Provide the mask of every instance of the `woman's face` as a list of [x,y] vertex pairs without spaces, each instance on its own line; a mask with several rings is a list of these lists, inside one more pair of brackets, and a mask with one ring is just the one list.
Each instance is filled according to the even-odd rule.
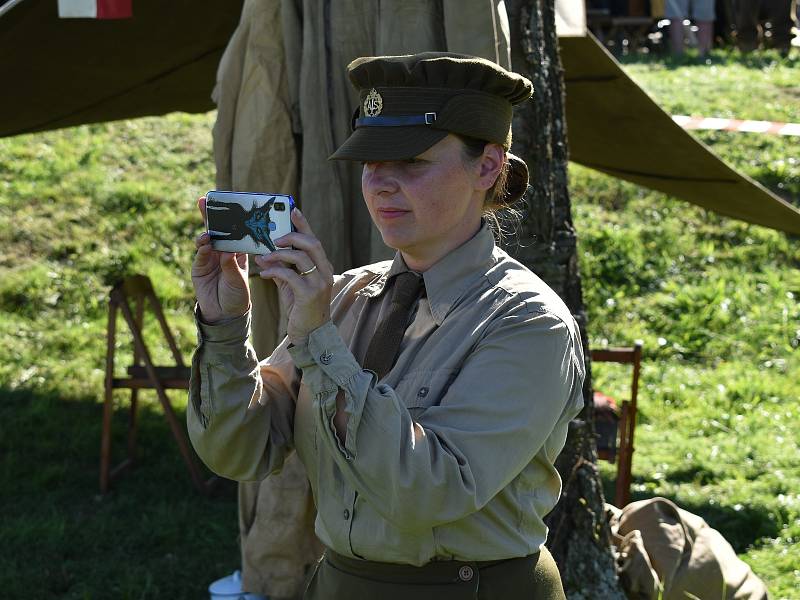
[[412,160],[363,163],[362,190],[368,209],[386,244],[401,251],[408,267],[420,271],[427,269],[445,255],[471,238],[479,230],[485,192],[493,184],[502,163],[502,148],[499,153],[499,163],[492,178],[490,165],[483,158],[466,165],[463,156],[463,141],[451,134]]

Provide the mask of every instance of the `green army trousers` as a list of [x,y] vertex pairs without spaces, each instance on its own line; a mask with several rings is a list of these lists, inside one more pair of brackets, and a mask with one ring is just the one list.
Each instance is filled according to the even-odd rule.
[[374,599],[383,600],[566,600],[556,564],[548,550],[543,547],[540,552],[529,556],[499,561],[479,562],[446,561],[430,563],[421,567],[358,560],[342,556],[328,550],[318,564],[304,596],[304,600]]

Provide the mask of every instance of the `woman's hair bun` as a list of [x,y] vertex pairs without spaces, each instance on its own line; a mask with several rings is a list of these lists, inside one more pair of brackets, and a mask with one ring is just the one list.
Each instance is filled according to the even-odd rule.
[[507,158],[509,166],[509,170],[503,195],[498,200],[504,205],[511,205],[515,203],[523,197],[527,190],[529,179],[529,172],[526,163],[520,158],[509,152]]

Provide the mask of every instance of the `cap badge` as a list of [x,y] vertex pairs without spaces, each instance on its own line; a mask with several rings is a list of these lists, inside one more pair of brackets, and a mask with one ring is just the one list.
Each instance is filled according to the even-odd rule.
[[383,106],[383,100],[381,96],[374,87],[372,88],[365,100],[363,105],[363,109],[365,116],[372,117],[379,115],[381,113]]

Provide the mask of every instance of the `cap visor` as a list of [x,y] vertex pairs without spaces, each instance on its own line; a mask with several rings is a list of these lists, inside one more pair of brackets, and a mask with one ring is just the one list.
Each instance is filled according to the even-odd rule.
[[329,158],[336,160],[373,161],[405,160],[419,155],[448,135],[448,131],[435,129],[429,126],[409,126],[387,127],[366,126],[357,128],[350,136]]

